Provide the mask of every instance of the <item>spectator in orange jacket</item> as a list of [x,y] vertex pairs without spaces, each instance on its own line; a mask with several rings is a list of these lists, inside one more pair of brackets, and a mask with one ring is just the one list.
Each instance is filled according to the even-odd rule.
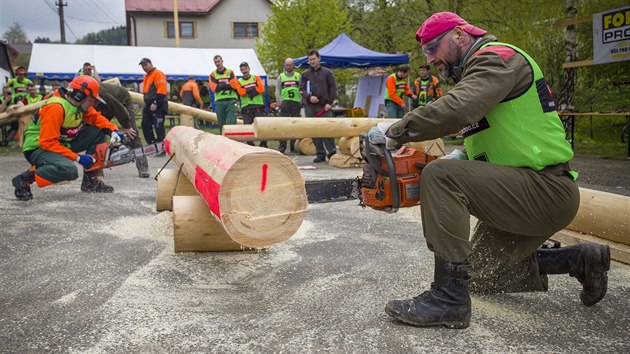
[[[146,73],[143,81],[143,85],[142,89],[145,103],[142,113],[142,121],[141,125],[146,142],[150,144],[163,141],[165,136],[165,129],[164,125],[165,117],[168,112],[167,83],[166,77],[164,73],[153,66],[151,60],[147,58],[143,58],[139,64]],[[165,154],[161,153],[156,156]]]
[[[189,106],[197,108],[203,107],[203,102],[200,96],[199,88],[197,83],[191,75],[186,82],[182,86],[179,93],[183,104]],[[195,118],[195,127],[198,128],[198,122]]]
[[403,99],[404,96],[410,97],[416,100],[417,96],[411,92],[407,83],[407,79],[410,73],[410,69],[408,65],[402,65],[398,67],[397,72],[392,74],[387,78],[386,83],[385,104],[388,118],[402,118],[405,112],[406,106]]

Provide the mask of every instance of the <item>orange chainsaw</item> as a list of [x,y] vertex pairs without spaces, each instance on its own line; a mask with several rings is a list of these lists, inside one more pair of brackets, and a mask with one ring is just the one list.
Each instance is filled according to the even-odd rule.
[[317,203],[339,201],[353,199],[359,199],[359,205],[391,213],[397,212],[399,208],[412,207],[420,204],[421,173],[426,164],[438,158],[410,147],[403,146],[393,153],[381,146],[371,146],[366,134],[360,134],[360,147],[361,155],[366,164],[364,165],[362,177],[353,179],[306,181],[306,189],[309,203]]
[[[92,156],[96,162],[89,168],[83,170],[88,171],[93,171],[125,164],[135,161],[143,156],[152,155],[164,151],[163,142],[151,144],[146,146],[133,149],[122,143],[115,144],[103,143],[97,145],[95,153]],[[124,139],[126,141],[126,135]]]

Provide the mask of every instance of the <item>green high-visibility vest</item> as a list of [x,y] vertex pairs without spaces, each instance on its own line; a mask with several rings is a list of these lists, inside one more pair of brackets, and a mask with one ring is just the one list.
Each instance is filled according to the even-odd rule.
[[28,104],[31,104],[39,102],[42,100],[42,96],[40,95],[36,95],[38,96],[33,97],[29,95],[28,97],[27,95],[27,100]]
[[285,72],[282,72],[280,75],[282,87],[281,88],[281,97],[282,101],[292,101],[301,102],[301,96],[299,88],[299,84],[301,75],[295,71],[291,76],[287,76]]
[[28,95],[27,87],[29,84],[33,84],[33,83],[30,79],[26,78],[21,82],[19,82],[17,78],[13,78],[6,83],[5,86],[13,88],[12,89],[12,96],[14,100],[17,96],[20,100]]
[[[215,95],[215,101],[227,99],[237,99],[237,92],[231,88],[226,90],[217,90],[214,95]],[[215,69],[214,76],[216,80],[220,83],[229,84],[230,79],[232,75],[232,71],[230,69],[226,68],[223,74],[218,73]]]
[[[262,94],[259,93],[251,99],[248,95],[241,96],[241,108],[243,108],[252,105],[257,105],[261,106],[264,105],[264,99]],[[243,78],[239,78],[238,81],[241,86],[247,90],[247,89],[252,87],[256,88],[256,78],[254,75],[250,75],[249,79],[245,80]]]
[[[50,104],[60,104],[64,110],[64,120],[63,120],[60,132],[60,143],[69,148],[71,142],[79,132],[83,123],[83,113],[75,106],[66,100],[60,97],[53,96],[46,101],[42,108]],[[29,151],[34,150],[40,147],[39,140],[41,124],[41,119],[39,112],[33,117],[33,121],[28,126],[25,132],[25,140],[23,148],[23,151]]]
[[[539,172],[545,167],[567,162],[573,158],[573,152],[569,143],[565,138],[565,130],[557,113],[555,104],[548,86],[538,65],[527,53],[512,45],[503,43],[494,42],[482,46],[506,46],[513,49],[525,57],[533,71],[533,79],[531,85],[527,91],[518,97],[502,101],[489,112],[486,117],[478,122],[464,128],[462,132],[468,158],[472,160],[483,160],[494,164],[518,167],[527,167]],[[573,177],[577,179],[577,172],[572,172]]]
[[[406,80],[404,79],[400,79],[396,76],[395,72],[388,77],[394,77],[396,81],[395,83],[396,87],[395,95],[400,97],[402,99],[405,95]],[[389,90],[385,90],[385,99],[387,100],[391,100],[391,98],[389,94]]]

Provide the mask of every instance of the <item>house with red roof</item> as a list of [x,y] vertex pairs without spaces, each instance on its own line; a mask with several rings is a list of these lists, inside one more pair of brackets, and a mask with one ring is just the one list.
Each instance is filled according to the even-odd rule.
[[[179,47],[198,48],[255,48],[256,39],[260,35],[262,27],[271,13],[272,0],[178,0],[179,40]],[[174,23],[173,0],[125,0],[128,44],[134,46],[175,47],[175,28]]]

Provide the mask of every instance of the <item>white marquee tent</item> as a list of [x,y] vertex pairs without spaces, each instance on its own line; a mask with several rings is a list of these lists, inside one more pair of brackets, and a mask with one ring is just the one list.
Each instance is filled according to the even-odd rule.
[[184,80],[191,76],[196,79],[207,80],[210,73],[216,69],[212,58],[217,54],[222,56],[225,67],[232,69],[236,75],[240,76],[239,63],[248,62],[252,75],[260,75],[266,83],[266,73],[253,49],[201,48],[145,47],[133,46],[78,45],[34,43],[28,69],[28,76],[32,79],[65,80],[71,80],[82,67],[84,62],[88,62],[95,66],[102,79],[118,77],[123,81],[142,81],[145,74],[138,62],[143,58],[149,58],[155,67],[164,72],[169,80]]

